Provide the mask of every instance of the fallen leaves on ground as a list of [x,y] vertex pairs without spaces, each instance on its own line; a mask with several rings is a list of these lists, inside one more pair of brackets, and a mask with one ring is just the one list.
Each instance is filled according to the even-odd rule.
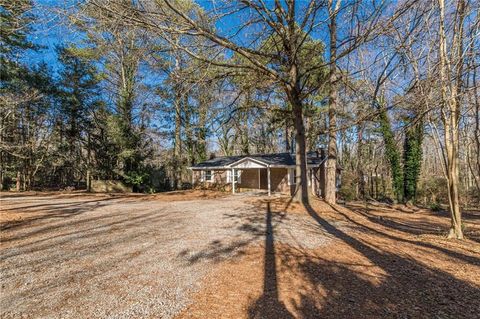
[[[289,214],[310,214],[318,223],[318,227],[336,238],[328,245],[315,249],[304,249],[275,242],[275,228],[272,235],[266,234],[265,245],[253,246],[245,251],[242,258],[225,262],[204,280],[203,289],[195,295],[192,304],[180,314],[178,318],[391,318],[478,318],[480,307],[480,248],[478,232],[480,225],[480,212],[470,212],[465,219],[468,239],[463,241],[449,240],[444,237],[449,225],[448,216],[417,208],[411,212],[400,211],[398,207],[352,203],[346,207],[338,206],[328,208],[324,202],[314,203],[308,209],[293,205],[283,198],[268,199],[263,198],[252,200],[256,205],[269,205],[273,212],[285,211]],[[341,229],[335,226],[334,220],[343,220],[348,226]]]

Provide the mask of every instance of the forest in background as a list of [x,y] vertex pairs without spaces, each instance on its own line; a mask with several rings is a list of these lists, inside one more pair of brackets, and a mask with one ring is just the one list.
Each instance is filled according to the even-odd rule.
[[[478,2],[471,0],[443,1],[364,1],[360,0],[296,1],[211,1],[207,2],[156,0],[66,1],[48,2],[24,0],[9,1],[1,0],[0,95],[0,182],[2,190],[87,189],[90,179],[121,180],[141,193],[191,188],[188,167],[212,156],[281,152],[295,152],[297,166],[297,199],[307,201],[305,152],[321,148],[328,150],[326,202],[335,203],[335,170],[338,163],[342,168],[342,184],[338,196],[346,200],[369,199],[425,205],[436,209],[448,204],[452,217],[452,237],[462,238],[460,208],[480,206],[480,96],[478,78],[480,55]],[[55,47],[56,58],[32,64],[28,56],[46,49],[42,39],[49,28],[65,30],[66,41]]]

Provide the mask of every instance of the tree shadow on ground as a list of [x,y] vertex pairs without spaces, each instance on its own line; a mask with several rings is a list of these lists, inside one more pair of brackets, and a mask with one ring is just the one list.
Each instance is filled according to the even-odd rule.
[[83,213],[109,205],[112,203],[112,198],[105,198],[101,199],[95,199],[86,201],[53,203],[51,202],[42,202],[34,205],[22,206],[16,206],[13,208],[1,208],[0,213],[5,214],[14,213],[22,217],[16,220],[10,220],[0,223],[0,231],[10,230],[32,224],[38,225],[40,221],[48,223],[53,219],[66,218],[70,218]]
[[[381,231],[377,228],[369,227],[364,223],[360,223],[335,207],[332,207],[338,214],[342,216],[358,229],[357,230],[370,233],[402,243],[412,244],[423,248],[433,249],[448,256],[459,260],[460,261],[480,266],[480,259],[473,256],[471,256],[427,242],[412,240],[392,235],[394,231],[399,231],[403,233],[412,235],[429,234],[428,229],[432,228],[431,223],[425,223],[415,224],[415,226],[386,219],[379,216],[373,216],[358,209],[352,211],[365,218],[370,222],[381,226],[385,229],[391,230],[392,234],[385,231]],[[425,232],[422,232],[422,224],[426,228]],[[310,213],[315,210],[310,208]],[[435,234],[434,232],[430,232],[430,234]]]
[[248,317],[257,319],[264,318],[293,318],[292,314],[288,311],[283,302],[279,301],[276,261],[276,257],[274,237],[274,231],[272,223],[272,212],[270,208],[270,203],[267,203],[267,208],[265,222],[265,242],[264,265],[264,270],[263,293],[248,309]]
[[181,251],[178,256],[186,261],[186,264],[189,265],[208,260],[208,261],[221,262],[228,258],[236,258],[242,256],[244,248],[257,241],[262,238],[264,234],[262,217],[258,215],[258,211],[255,209],[246,210],[244,207],[240,209],[234,209],[230,212],[223,215],[223,217],[230,220],[227,226],[223,226],[229,230],[234,229],[238,232],[236,236],[229,236],[226,238],[214,239],[203,249],[196,251],[192,251],[188,249]]
[[[298,268],[304,276],[307,288],[311,293],[301,293],[300,301],[295,304],[295,311],[301,318],[358,318],[387,317],[410,318],[422,317],[427,318],[477,318],[480,305],[480,288],[456,278],[450,274],[439,269],[427,266],[426,262],[398,254],[379,246],[374,242],[362,238],[353,234],[348,234],[320,216],[317,212],[307,205],[308,213],[324,230],[333,235],[350,249],[374,266],[383,274],[374,280],[370,280],[367,273],[357,270],[345,265],[335,263],[330,260],[322,260],[322,255],[317,258],[306,257],[299,263]],[[319,304],[319,295],[314,293],[319,290],[323,291],[325,296]],[[292,257],[285,254],[285,262]]]
[[[280,212],[273,211],[267,201],[265,214],[246,214],[242,211],[226,214],[226,218],[234,218],[237,222],[234,227],[251,234],[251,240],[228,244],[218,241],[201,252],[201,258],[217,258],[231,252],[238,243],[244,248],[255,239],[264,238],[263,286],[261,295],[248,303],[245,315],[251,318],[477,318],[480,305],[480,288],[471,282],[460,279],[445,270],[457,267],[479,267],[480,263],[478,258],[426,242],[397,237],[393,231],[394,225],[376,227],[360,214],[358,218],[351,218],[357,212],[347,213],[332,207],[347,222],[343,225],[325,218],[309,205],[305,208],[321,233],[335,242],[318,249],[306,249],[301,245],[287,245],[276,233],[277,225],[289,226],[290,220]],[[234,273],[227,285],[235,291],[237,279]],[[445,262],[449,264],[438,265],[434,262]],[[421,249],[422,254],[412,253]],[[257,262],[249,266],[256,267]],[[424,251],[426,258],[421,257]]]
[[[416,235],[424,235],[428,234],[437,235],[446,235],[448,232],[448,226],[440,220],[449,218],[448,212],[429,213],[426,215],[418,215],[414,213],[404,213],[413,217],[406,220],[391,213],[397,210],[388,208],[388,210],[382,207],[367,205],[369,206],[363,206],[348,204],[345,207],[366,218],[370,221],[391,229],[396,231],[400,231],[407,234]],[[479,222],[476,220],[480,218],[480,213],[473,211],[466,213],[465,211],[462,215],[463,220],[477,226]],[[464,234],[473,241],[480,242],[480,233],[473,231],[468,227]]]

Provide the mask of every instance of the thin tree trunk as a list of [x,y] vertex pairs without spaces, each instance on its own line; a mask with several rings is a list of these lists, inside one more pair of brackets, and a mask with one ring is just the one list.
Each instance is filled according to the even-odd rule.
[[290,139],[290,135],[288,122],[286,122],[285,125],[285,151],[289,153],[291,150]]
[[207,123],[206,124],[207,118],[207,108],[206,101],[203,101],[201,105],[200,104],[199,115],[199,121],[198,138],[197,153],[198,159],[199,161],[203,161],[207,159],[206,139],[207,131],[206,127]]
[[86,186],[87,192],[91,192],[91,137],[90,132],[87,132],[87,163],[86,182]]
[[[174,153],[174,172],[175,176],[174,177],[174,188],[177,190],[180,177],[179,175],[181,154],[181,127],[182,123],[181,118],[181,103],[178,99],[175,103],[175,120]],[[177,98],[180,98],[177,94]]]
[[18,193],[21,189],[21,175],[20,171],[17,171],[16,180],[16,190]]
[[358,145],[357,150],[357,167],[356,165],[358,183],[357,184],[358,189],[357,192],[357,198],[359,198],[363,199],[366,197],[365,188],[364,174],[363,167],[363,125],[360,125],[359,130],[358,128],[357,141]]
[[180,167],[182,142],[181,137],[181,131],[182,121],[181,117],[182,109],[182,98],[179,85],[177,84],[175,88],[175,103],[174,101],[175,109],[175,121],[174,144],[174,188],[177,189],[180,178]]
[[[5,156],[3,150],[0,150],[0,191],[3,190],[4,190],[4,172]],[[0,116],[0,146],[3,142],[3,137],[4,131],[6,126],[4,122],[3,116]]]
[[192,110],[188,104],[187,98],[183,99],[184,110],[185,108],[184,115],[184,120],[185,136],[185,140],[187,155],[187,161],[188,165],[193,165],[194,163],[194,153],[193,132],[193,128],[191,124],[191,114]]
[[[474,151],[474,155],[476,152],[476,156],[472,156],[475,163],[472,164],[470,158],[468,158],[469,165],[471,173],[473,176],[473,180],[478,192],[480,192],[480,105],[478,88],[477,81],[477,68],[472,65],[473,72],[472,79],[474,102],[475,106],[474,115],[475,121],[474,140],[475,146]],[[470,53],[472,57],[474,54],[473,50],[474,45],[473,46],[473,39],[472,41]]]

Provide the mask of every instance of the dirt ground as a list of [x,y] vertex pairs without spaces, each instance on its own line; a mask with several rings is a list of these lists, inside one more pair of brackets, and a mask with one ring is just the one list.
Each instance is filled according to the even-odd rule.
[[[464,215],[469,239],[464,241],[452,241],[445,238],[449,218],[446,214],[400,206],[392,207],[379,204],[365,206],[361,203],[332,207],[320,201],[313,201],[311,207],[304,208],[297,204],[292,207],[283,199],[258,199],[251,202],[265,206],[267,229],[263,246],[252,247],[237,259],[230,259],[206,278],[202,290],[194,296],[194,302],[177,318],[480,318],[480,212],[469,212]],[[283,244],[276,239],[278,224],[271,223],[268,217],[282,211],[287,211],[291,215],[309,215],[325,233],[333,237],[329,244],[313,249]]]
[[249,194],[232,195],[200,191],[187,191],[156,195],[99,195],[42,193],[0,194],[0,220],[1,238],[0,261],[1,288],[0,293],[0,318],[7,318],[359,318],[477,318],[480,310],[480,212],[469,212],[464,215],[467,241],[451,241],[444,238],[448,225],[448,215],[409,207],[354,203],[344,206],[331,207],[320,201],[313,201],[307,209],[282,197],[268,197]]

